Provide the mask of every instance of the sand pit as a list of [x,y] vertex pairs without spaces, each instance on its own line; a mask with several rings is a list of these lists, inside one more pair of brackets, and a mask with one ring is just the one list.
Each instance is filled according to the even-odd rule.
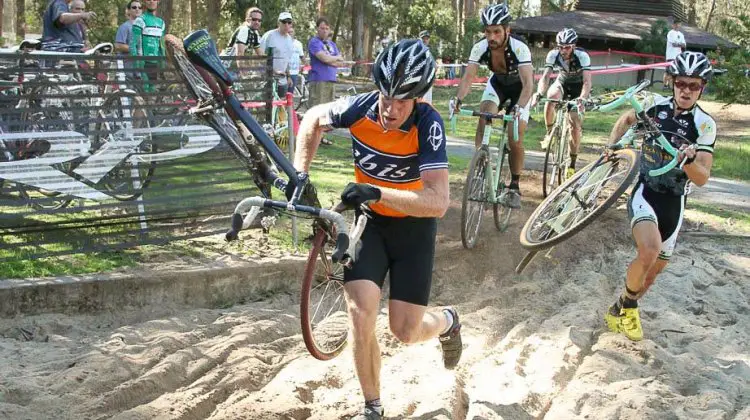
[[[432,303],[457,305],[464,323],[465,354],[456,372],[443,370],[437,340],[413,346],[402,346],[388,331],[387,314],[383,310],[377,325],[383,354],[382,397],[388,418],[453,419],[750,419],[750,250],[742,240],[683,237],[668,269],[641,303],[646,338],[638,344],[604,330],[603,314],[622,284],[625,266],[633,254],[623,209],[609,211],[600,221],[554,251],[550,258],[537,258],[521,276],[512,273],[523,252],[516,243],[523,217],[517,218],[511,231],[502,235],[492,228],[491,213],[487,213],[477,249],[462,250],[459,231],[460,209],[456,202],[441,225]],[[263,301],[221,309],[149,308],[91,315],[45,315],[0,321],[0,419],[344,419],[358,412],[361,402],[358,383],[354,374],[350,349],[331,362],[320,362],[307,355],[300,336],[296,291],[274,295]]]

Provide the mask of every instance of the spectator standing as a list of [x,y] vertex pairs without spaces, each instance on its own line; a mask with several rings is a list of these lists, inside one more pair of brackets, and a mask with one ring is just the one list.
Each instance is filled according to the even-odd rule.
[[303,46],[301,42],[295,38],[294,28],[291,28],[289,33],[293,40],[293,44],[294,52],[290,60],[289,70],[289,74],[291,81],[291,86],[289,90],[291,93],[297,85],[299,81],[299,76],[301,69],[304,64],[304,51]]
[[331,32],[328,20],[324,17],[319,17],[316,22],[317,34],[310,39],[308,43],[308,51],[310,58],[311,69],[308,77],[310,96],[310,107],[320,104],[332,102],[334,99],[334,89],[337,78],[337,68],[344,65],[343,58],[339,50],[335,43],[329,38]]
[[[419,37],[423,44],[429,48],[430,35],[430,31],[424,30],[419,33]],[[431,103],[432,99],[432,85],[427,91],[422,98],[425,102],[430,103]]]
[[142,6],[140,0],[130,0],[127,5],[125,11],[125,15],[129,19],[119,26],[115,38],[115,52],[120,56],[130,55],[130,50],[129,48],[132,36],[132,29],[133,23],[137,17],[141,16],[142,12]]
[[[87,36],[87,32],[88,28],[84,20],[77,23],[79,34],[81,39],[85,50],[91,47],[90,43]],[[84,0],[73,0],[70,4],[70,11],[73,13],[85,13],[86,7]]]
[[273,57],[273,72],[278,83],[277,88],[278,95],[283,98],[289,90],[290,84],[287,77],[288,76],[290,59],[294,54],[293,39],[289,33],[293,25],[293,20],[291,12],[280,12],[278,19],[278,28],[268,31],[263,34],[260,43],[261,50]]
[[221,54],[225,56],[232,56],[236,57],[245,55],[248,48],[256,55],[263,55],[260,45],[260,35],[259,30],[261,25],[263,14],[262,10],[257,7],[251,7],[246,11],[245,20],[234,32],[227,47]]
[[[672,30],[669,31],[667,35],[667,42],[665,56],[666,60],[670,63],[674,61],[675,57],[681,53],[685,49],[686,45],[684,35],[680,30],[680,21],[675,18],[672,24]],[[670,84],[671,80],[666,70],[665,70],[663,78],[664,90],[671,90]]]
[[[88,21],[96,17],[95,12],[85,12],[85,6],[83,11],[73,12],[70,8],[71,0],[53,0],[49,4],[43,15],[43,28],[42,49],[61,51],[78,52],[82,50],[84,44],[83,33],[79,23]],[[61,45],[69,45],[71,46],[61,48]]]
[[[165,25],[163,20],[155,15],[158,4],[158,0],[144,0],[146,9],[143,14],[135,19],[132,26],[132,35],[129,48],[131,55],[142,57],[164,57],[164,52],[163,39],[164,35]],[[140,76],[145,80],[153,82],[158,81],[160,62],[159,60],[139,60],[135,62],[136,67],[143,68],[145,72]],[[147,83],[143,88],[148,92],[152,92],[154,88],[153,84]]]

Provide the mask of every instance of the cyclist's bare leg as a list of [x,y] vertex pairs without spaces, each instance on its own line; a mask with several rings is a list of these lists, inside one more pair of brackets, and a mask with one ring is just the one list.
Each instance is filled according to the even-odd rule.
[[[475,137],[475,148],[479,148],[481,146],[483,137],[484,129],[486,123],[483,118],[479,118],[477,129]],[[480,104],[480,111],[485,112],[494,113],[498,113],[498,105],[491,101],[482,101]]]
[[448,329],[447,319],[443,313],[442,309],[436,308],[429,310],[424,306],[397,300],[390,300],[389,307],[389,321],[391,330],[395,337],[405,344],[412,344],[428,340],[439,336],[440,333]]
[[576,160],[581,140],[582,134],[582,122],[580,116],[577,112],[569,112],[568,117],[571,130],[571,136],[569,147],[569,154],[571,158],[571,162],[570,167],[575,169]]
[[[548,133],[554,123],[555,113],[555,104],[546,101],[545,106],[545,125]],[[547,98],[549,99],[558,100],[562,98],[562,91],[557,83],[553,83],[550,87],[547,92]]]
[[657,259],[657,260],[648,272],[645,278],[644,282],[643,287],[638,294],[639,299],[643,296],[654,283],[656,278],[664,269],[667,265],[669,261],[662,259]]
[[627,270],[626,286],[631,292],[639,293],[644,289],[646,277],[654,267],[658,259],[662,244],[661,237],[656,223],[650,220],[644,220],[637,223],[633,228],[633,236],[635,240],[637,248],[637,257],[632,261]]
[[352,326],[353,344],[353,352],[355,367],[365,401],[369,401],[380,398],[380,379],[381,357],[375,331],[376,321],[379,308],[380,296],[380,289],[374,282],[367,280],[346,281],[344,288],[346,293],[349,318]]

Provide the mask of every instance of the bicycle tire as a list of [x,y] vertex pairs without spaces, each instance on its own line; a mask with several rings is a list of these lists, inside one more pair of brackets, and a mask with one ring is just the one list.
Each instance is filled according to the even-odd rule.
[[513,208],[501,204],[501,199],[510,183],[511,179],[511,174],[510,170],[509,157],[510,152],[505,143],[501,146],[503,150],[498,169],[500,171],[498,184],[496,192],[496,197],[499,201],[493,204],[493,217],[496,229],[501,232],[505,232],[508,228]]
[[289,142],[288,121],[288,113],[286,107],[282,106],[274,106],[272,120],[274,133],[273,137],[275,142],[283,152],[286,152]]
[[464,248],[471,249],[476,245],[477,238],[483,215],[489,181],[486,177],[487,171],[487,167],[490,163],[489,158],[489,152],[487,146],[482,145],[475,153],[470,163],[468,170],[465,184],[463,194],[461,218],[461,237]]
[[527,253],[515,268],[515,273],[517,274],[521,274],[525,269],[534,259],[539,251],[532,250],[532,251],[527,252]]
[[[343,266],[331,262],[328,248],[332,246],[329,235],[322,227],[314,227],[317,229],[306,264],[301,289],[300,314],[301,329],[305,345],[311,355],[318,360],[329,360],[341,353],[348,343],[348,316],[343,291]],[[329,289],[333,298],[333,303],[330,308],[324,308],[325,314],[322,318],[316,319],[322,304]]]
[[[123,91],[117,91],[108,96],[100,108],[100,118],[113,119],[113,121],[101,121],[96,123],[96,134],[92,146],[92,150],[97,150],[110,140],[115,141],[111,136],[123,128],[123,123],[130,122],[136,128],[146,128],[150,126],[151,119],[146,108],[146,104],[142,97],[133,92]],[[114,168],[100,181],[103,188],[111,196],[120,201],[131,201],[139,198],[150,184],[154,175],[156,166],[155,162],[137,164],[139,187],[133,188],[133,164],[129,159],[122,162]],[[139,145],[138,152],[151,154],[156,152],[156,146],[150,137]],[[125,97],[131,100],[129,108],[131,116],[127,118],[123,108]],[[114,112],[113,116],[106,115],[108,111]]]
[[[592,162],[551,193],[534,211],[522,229],[520,236],[520,243],[527,250],[541,250],[558,244],[574,235],[588,225],[612,205],[632,183],[637,173],[637,152],[632,149],[623,149],[613,153],[610,159]],[[552,228],[547,229],[547,233],[557,233],[556,235],[543,238],[533,233],[537,227],[550,227],[549,221],[571,213],[567,209],[569,204],[573,204],[572,192],[590,188],[594,195],[587,197],[584,191],[582,201],[598,200],[600,194],[607,180],[612,178],[610,170],[600,169],[605,167],[610,168],[619,166],[620,162],[624,162],[625,168],[617,173],[625,174],[611,189],[612,193],[600,203],[588,210],[584,217],[580,218],[576,216],[573,220],[574,223],[566,228],[561,232],[554,232]],[[594,173],[601,177],[602,181],[599,188],[588,182]],[[584,177],[582,186],[576,184]],[[571,219],[568,215],[564,220]]]
[[557,158],[558,144],[561,140],[561,136],[559,134],[559,128],[555,127],[545,154],[543,176],[542,180],[543,182],[543,197],[547,197],[554,189],[551,184],[556,180],[552,178],[557,178],[556,186],[562,185],[562,181],[559,168],[557,168],[559,159]]

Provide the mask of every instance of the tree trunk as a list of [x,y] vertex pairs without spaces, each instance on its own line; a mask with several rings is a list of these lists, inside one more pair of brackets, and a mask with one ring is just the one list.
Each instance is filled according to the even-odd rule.
[[16,0],[16,37],[19,39],[24,39],[26,34],[25,13],[25,0]]
[[364,47],[363,43],[364,33],[365,4],[364,1],[355,1],[352,5],[352,29],[351,27],[352,60],[355,61],[355,69],[359,70],[353,75],[358,76],[362,75],[361,66],[357,66],[356,64],[364,59]]
[[373,25],[365,24],[364,41],[364,56],[366,61],[372,61],[373,56],[372,51],[372,47],[374,36],[374,30]]
[[708,32],[714,11],[715,11],[716,4],[716,0],[712,0],[711,6],[706,22],[705,26],[704,31]]
[[173,17],[173,0],[160,0],[158,8],[158,15],[164,20],[165,28],[165,32],[169,33],[170,29],[170,25]]
[[317,0],[317,11],[318,17],[326,15],[325,14],[326,0]]
[[206,6],[207,28],[209,33],[213,38],[218,38],[218,24],[220,13],[221,6],[219,1],[213,0],[209,0],[206,2],[207,8]]
[[697,14],[696,9],[696,0],[689,0],[687,1],[688,17],[687,15],[688,24],[692,25],[696,25]]
[[[0,0],[0,38],[4,37],[3,36],[3,27],[4,7],[4,0]],[[1,43],[0,46],[3,46]]]
[[465,16],[468,17],[473,17],[475,14],[475,0],[464,0],[464,6]]
[[457,22],[458,26],[456,44],[458,45],[459,42],[463,37],[465,33],[465,20],[463,11],[464,9],[464,0],[456,0],[457,16]]
[[341,0],[339,6],[333,31],[332,35],[332,39],[335,44],[337,38],[344,12],[346,8],[347,0]]

